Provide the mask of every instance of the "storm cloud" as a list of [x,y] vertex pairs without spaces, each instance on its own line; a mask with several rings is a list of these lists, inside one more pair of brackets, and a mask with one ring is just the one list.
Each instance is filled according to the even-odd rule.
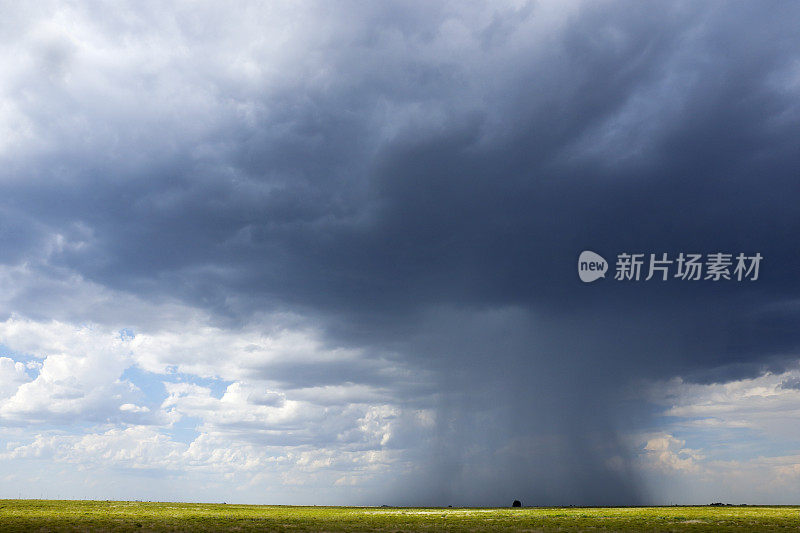
[[[798,215],[800,48],[795,4],[663,3],[356,3],[240,4],[234,11],[215,4],[91,6],[66,3],[12,8],[2,27],[0,218],[1,307],[4,314],[0,423],[34,428],[9,439],[7,462],[47,450],[84,449],[87,437],[117,443],[140,439],[170,458],[165,470],[225,472],[222,456],[235,443],[252,464],[297,465],[280,479],[293,488],[315,460],[339,472],[322,497],[336,503],[495,504],[644,503],[663,493],[642,475],[638,455],[673,453],[679,438],[659,436],[641,449],[628,437],[659,425],[663,398],[643,403],[654,382],[704,387],[773,375],[793,384],[798,344]],[[764,258],[757,282],[580,282],[574,269],[581,250],[594,250],[613,262],[618,253],[760,253]],[[357,472],[380,481],[379,492],[347,493],[360,482],[344,465],[348,453],[370,464]],[[57,376],[59,358],[86,363],[85,374]],[[224,499],[225,483],[216,481],[192,497]],[[75,419],[66,444],[54,444],[52,430]],[[272,494],[282,502],[306,501],[291,490]],[[54,382],[65,395],[51,403]],[[150,391],[146,382],[169,381]]]

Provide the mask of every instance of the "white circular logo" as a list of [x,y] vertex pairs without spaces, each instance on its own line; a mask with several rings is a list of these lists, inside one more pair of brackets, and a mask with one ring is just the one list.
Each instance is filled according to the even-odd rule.
[[604,277],[608,269],[608,264],[604,258],[595,252],[589,251],[583,251],[580,255],[578,261],[578,274],[582,282],[591,282]]

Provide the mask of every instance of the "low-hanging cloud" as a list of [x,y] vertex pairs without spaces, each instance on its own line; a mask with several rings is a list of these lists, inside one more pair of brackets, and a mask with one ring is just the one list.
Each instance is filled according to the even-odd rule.
[[[296,465],[276,475],[293,487],[308,464],[333,464],[338,475],[317,480],[348,488],[367,478],[394,481],[373,496],[402,504],[502,504],[522,496],[526,503],[639,503],[648,499],[627,434],[648,424],[652,413],[632,398],[631,385],[679,376],[704,385],[787,371],[797,359],[796,207],[798,52],[794,5],[780,4],[769,11],[742,4],[530,3],[482,4],[404,3],[328,5],[312,3],[245,5],[235,12],[213,4],[92,11],[75,5],[18,8],[4,30],[3,69],[0,156],[0,305],[6,318],[2,340],[14,353],[2,361],[0,419],[56,424],[56,410],[90,423],[131,424],[94,433],[103,442],[128,442],[140,435],[179,469],[208,457],[255,457],[250,464]],[[575,257],[586,248],[600,253],[759,252],[765,257],[761,278],[754,283],[579,283],[574,270]],[[93,341],[108,343],[121,328],[131,328],[113,345],[33,346],[11,326],[24,326],[61,340],[94,323]],[[672,453],[686,465],[692,449],[660,434],[639,452]],[[52,434],[15,445],[20,454],[55,446]],[[136,391],[131,366],[144,378],[168,381],[164,389]],[[163,439],[156,427],[193,433],[191,445]],[[60,360],[79,361],[51,382],[45,381]],[[61,448],[82,445],[86,436],[73,435]],[[42,363],[39,370],[22,371],[22,360]],[[363,466],[347,473],[344,456]],[[35,390],[60,397],[33,401]]]

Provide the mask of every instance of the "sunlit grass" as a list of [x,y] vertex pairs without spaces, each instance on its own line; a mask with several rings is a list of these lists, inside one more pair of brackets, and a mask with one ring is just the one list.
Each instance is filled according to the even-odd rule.
[[336,532],[359,531],[643,531],[783,531],[800,529],[800,507],[654,507],[632,508],[502,508],[496,509],[474,508],[386,508],[265,506],[206,504],[97,501],[0,500],[0,531],[24,532],[39,531],[98,531],[108,532],[137,531],[317,531]]

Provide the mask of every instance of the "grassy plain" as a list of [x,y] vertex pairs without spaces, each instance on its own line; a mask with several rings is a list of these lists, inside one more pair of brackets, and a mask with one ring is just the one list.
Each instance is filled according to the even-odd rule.
[[42,531],[71,532],[201,532],[224,531],[349,532],[377,531],[384,532],[441,531],[464,532],[489,531],[566,532],[589,531],[661,531],[665,532],[702,531],[800,531],[800,507],[774,506],[719,507],[545,508],[395,508],[271,506],[146,502],[98,501],[0,500],[0,531],[28,533]]

